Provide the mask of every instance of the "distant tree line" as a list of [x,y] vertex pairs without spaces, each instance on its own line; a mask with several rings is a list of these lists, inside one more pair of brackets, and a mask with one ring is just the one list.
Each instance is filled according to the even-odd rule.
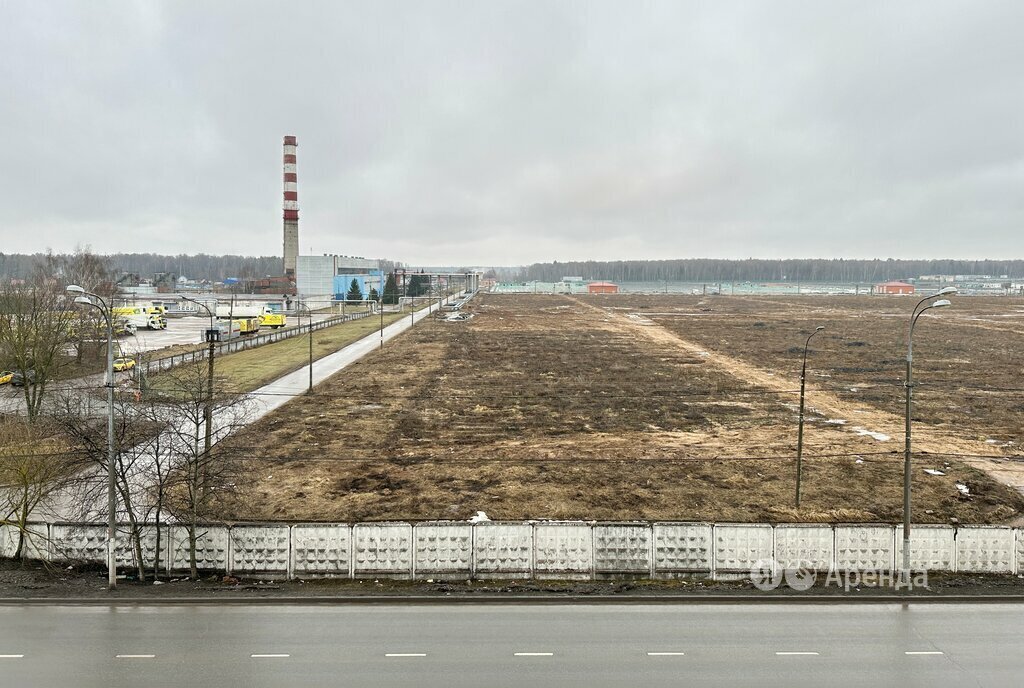
[[649,282],[670,281],[683,282],[760,281],[873,283],[889,280],[912,278],[922,275],[990,275],[994,277],[1005,275],[1012,279],[1024,276],[1024,260],[923,260],[877,259],[869,260],[827,259],[789,259],[779,260],[757,259],[735,260],[711,259],[674,259],[669,260],[587,261],[536,263],[522,269],[518,276],[520,280],[557,281],[564,276],[579,276],[586,280],[601,279],[619,282]]
[[[164,255],[149,253],[118,253],[103,256],[111,272],[115,275],[122,273],[133,273],[144,279],[149,279],[156,273],[169,273],[200,281],[222,281],[227,278],[260,278],[283,275],[282,257],[278,256],[255,256],[199,254],[191,255]],[[34,267],[49,257],[64,258],[63,254],[0,254],[0,278],[28,279],[33,273]],[[392,261],[384,260],[381,265],[386,272],[399,265]]]

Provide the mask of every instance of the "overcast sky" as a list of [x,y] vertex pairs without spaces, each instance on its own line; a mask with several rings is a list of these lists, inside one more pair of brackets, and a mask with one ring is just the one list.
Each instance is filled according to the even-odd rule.
[[387,257],[413,264],[516,264],[547,260],[702,257],[1024,257],[1024,2],[864,2],[682,2],[487,2],[156,2],[48,2],[0,0],[0,202],[1,252],[63,251],[85,243],[102,252],[281,254],[281,138],[297,135],[301,252]]

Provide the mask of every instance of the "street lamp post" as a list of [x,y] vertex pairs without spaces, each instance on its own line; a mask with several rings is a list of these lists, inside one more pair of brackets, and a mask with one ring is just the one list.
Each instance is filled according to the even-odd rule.
[[903,548],[901,572],[904,585],[909,584],[910,578],[911,498],[911,429],[913,381],[912,364],[913,359],[912,342],[914,327],[918,318],[927,310],[948,306],[952,303],[946,299],[940,299],[922,307],[926,303],[941,296],[957,294],[956,287],[944,287],[938,292],[919,301],[912,311],[908,330],[905,389],[905,448],[903,486]]
[[206,330],[205,339],[209,344],[208,355],[206,402],[204,410],[204,452],[208,457],[212,443],[212,417],[214,374],[214,361],[216,344],[220,339],[220,331],[214,327],[214,313],[206,304],[182,295],[182,299],[194,303],[206,310],[210,318],[210,327]]
[[308,337],[309,353],[308,357],[309,377],[307,393],[311,394],[313,389],[313,334],[312,321],[313,313],[310,307],[306,303],[298,302],[297,307],[305,309],[308,316]]
[[[107,401],[108,485],[108,522],[107,545],[108,589],[113,590],[116,586],[116,496],[115,473],[116,451],[114,435],[114,386],[113,363],[113,323],[110,305],[98,295],[87,291],[79,285],[68,285],[65,292],[80,295],[73,299],[75,303],[94,307],[100,310],[106,322],[107,330],[107,351],[106,374]],[[94,302],[93,297],[100,303]]]
[[800,508],[801,492],[802,468],[802,459],[804,424],[805,394],[805,384],[808,349],[810,340],[818,333],[824,330],[824,326],[819,326],[807,337],[803,353],[803,359],[800,378],[800,391],[798,437],[796,471],[796,481],[795,504],[796,508]]

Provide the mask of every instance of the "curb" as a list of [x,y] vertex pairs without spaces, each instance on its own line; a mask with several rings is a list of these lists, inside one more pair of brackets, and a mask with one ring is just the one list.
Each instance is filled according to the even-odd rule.
[[363,596],[265,597],[181,597],[135,598],[0,598],[0,606],[36,605],[41,606],[169,606],[180,605],[213,606],[230,605],[234,606],[255,605],[259,606],[372,605],[533,605],[541,606],[564,605],[723,605],[761,604],[804,605],[839,604],[1024,604],[1024,595],[1013,595],[883,595],[845,596],[832,595],[792,596],[716,595],[662,596],[537,595],[533,596],[397,596],[385,595]]

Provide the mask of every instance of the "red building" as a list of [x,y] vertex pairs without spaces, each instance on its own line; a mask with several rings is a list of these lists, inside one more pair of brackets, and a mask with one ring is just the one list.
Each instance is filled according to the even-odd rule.
[[913,285],[898,281],[892,281],[881,284],[875,285],[874,290],[876,294],[886,294],[907,295],[916,293]]
[[611,294],[618,293],[618,285],[608,282],[594,282],[588,284],[588,293],[593,294]]

